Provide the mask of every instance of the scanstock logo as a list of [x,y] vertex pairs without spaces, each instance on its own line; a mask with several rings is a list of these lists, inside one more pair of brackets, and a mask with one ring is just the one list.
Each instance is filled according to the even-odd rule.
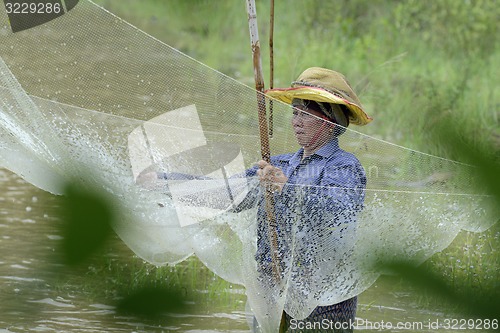
[[63,15],[73,8],[78,4],[79,0],[4,0],[5,9],[9,19],[10,26],[13,32],[19,32],[48,22],[58,17]]

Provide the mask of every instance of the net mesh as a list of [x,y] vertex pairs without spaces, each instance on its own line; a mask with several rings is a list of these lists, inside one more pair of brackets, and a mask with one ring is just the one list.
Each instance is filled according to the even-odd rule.
[[[81,186],[96,186],[111,193],[117,200],[117,233],[136,254],[155,265],[174,264],[194,254],[210,269],[223,278],[246,288],[249,306],[263,331],[277,331],[283,309],[296,319],[306,318],[316,306],[333,304],[355,296],[370,286],[382,272],[373,265],[380,260],[405,259],[420,262],[449,245],[460,230],[482,231],[495,221],[498,211],[487,209],[488,197],[475,192],[472,167],[387,143],[349,129],[329,146],[329,154],[336,154],[334,164],[321,164],[319,160],[293,162],[299,148],[291,124],[293,116],[289,106],[274,102],[274,135],[270,142],[273,164],[281,167],[289,179],[281,192],[268,194],[257,176],[255,162],[260,160],[260,151],[256,94],[254,90],[200,63],[144,33],[91,2],[82,1],[72,10],[54,21],[14,34],[8,26],[0,27],[0,164],[37,186],[53,193],[61,193],[63,181],[81,179]],[[269,227],[265,195],[273,196],[275,226]],[[0,22],[7,22],[6,14],[0,10]]]

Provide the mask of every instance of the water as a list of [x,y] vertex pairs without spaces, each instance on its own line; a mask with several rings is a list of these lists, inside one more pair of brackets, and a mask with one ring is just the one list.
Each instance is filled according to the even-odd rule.
[[[88,288],[84,288],[74,281],[85,281],[96,284],[99,279],[85,278],[87,268],[62,275],[59,264],[53,260],[61,236],[59,230],[60,222],[55,216],[57,198],[28,184],[16,175],[4,169],[0,170],[0,333],[17,332],[205,332],[248,332],[243,289],[234,286],[234,293],[241,295],[229,305],[215,296],[209,307],[192,305],[190,313],[168,315],[158,321],[148,322],[131,317],[118,316],[112,304],[116,300],[112,293],[102,300],[102,296],[97,302],[95,295],[89,295]],[[385,278],[380,280],[360,296],[357,317],[365,328],[356,331],[373,332],[377,330],[367,328],[383,328],[387,332],[433,332],[438,330],[427,327],[440,321],[440,332],[454,332],[444,328],[445,320],[449,315],[419,307],[417,301],[419,295],[393,284],[393,280]],[[133,255],[116,239],[117,244],[115,256],[125,261]],[[388,322],[394,325],[399,321],[411,329],[387,329]],[[370,320],[372,327],[365,325],[364,320]],[[421,327],[411,323],[421,323]],[[386,326],[381,327],[383,321]]]

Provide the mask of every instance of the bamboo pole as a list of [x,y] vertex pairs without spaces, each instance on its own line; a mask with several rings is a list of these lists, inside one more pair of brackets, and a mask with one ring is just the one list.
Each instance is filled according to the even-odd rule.
[[[246,0],[250,36],[253,59],[255,86],[257,91],[258,111],[259,126],[261,146],[261,154],[263,159],[270,164],[270,158],[269,135],[266,116],[266,106],[264,92],[264,83],[262,71],[262,65],[260,51],[260,44],[257,25],[257,20],[255,0]],[[274,197],[270,186],[266,186],[265,193],[265,207],[268,224],[270,247],[273,272],[273,276],[277,285],[281,286],[281,275],[280,262],[278,250],[278,240],[274,207]],[[285,316],[283,311],[279,328],[280,333],[285,331]]]
[[[246,0],[251,44],[252,49],[255,85],[257,92],[259,126],[261,146],[261,154],[263,159],[270,164],[270,154],[268,130],[266,115],[266,106],[264,93],[264,82],[262,72],[262,66],[260,52],[260,45],[258,33],[257,22],[256,9],[254,0]],[[269,226],[269,230],[271,250],[271,257],[273,261],[273,270],[276,281],[281,282],[281,277],[278,253],[278,246],[276,228],[276,221],[274,211],[274,198],[270,186],[267,186],[265,194],[266,214]]]
[[270,162],[270,155],[269,142],[267,130],[266,110],[265,105],[265,99],[263,94],[264,90],[264,81],[262,71],[262,67],[260,51],[260,44],[257,25],[256,9],[254,0],[246,0],[249,26],[253,62],[255,85],[257,92],[259,123],[260,136],[262,152],[262,157],[266,162]]
[[[274,34],[274,0],[270,0],[270,34],[269,39],[270,61],[270,89],[274,89],[274,50],[273,46]],[[274,120],[273,119],[273,102],[271,99],[269,102],[269,136],[272,137],[273,135]]]
[[[262,159],[270,164],[270,154],[268,130],[266,115],[266,106],[264,93],[264,83],[262,71],[262,65],[260,53],[260,44],[257,23],[256,9],[254,0],[246,0],[251,44],[252,49],[255,85],[257,91],[258,113]],[[276,221],[274,211],[274,199],[270,187],[266,186],[265,198],[266,204],[266,212],[268,220],[271,245],[271,255],[273,262],[273,269],[276,280],[280,282],[281,278],[277,249],[278,249],[276,226]]]

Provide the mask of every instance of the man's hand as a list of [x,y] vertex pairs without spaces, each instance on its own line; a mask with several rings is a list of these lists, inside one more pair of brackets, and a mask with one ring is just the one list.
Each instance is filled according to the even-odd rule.
[[281,169],[273,166],[264,160],[260,160],[257,164],[260,169],[256,171],[262,183],[263,181],[267,186],[271,186],[271,191],[281,193],[284,185],[287,182],[288,178],[286,177]]

